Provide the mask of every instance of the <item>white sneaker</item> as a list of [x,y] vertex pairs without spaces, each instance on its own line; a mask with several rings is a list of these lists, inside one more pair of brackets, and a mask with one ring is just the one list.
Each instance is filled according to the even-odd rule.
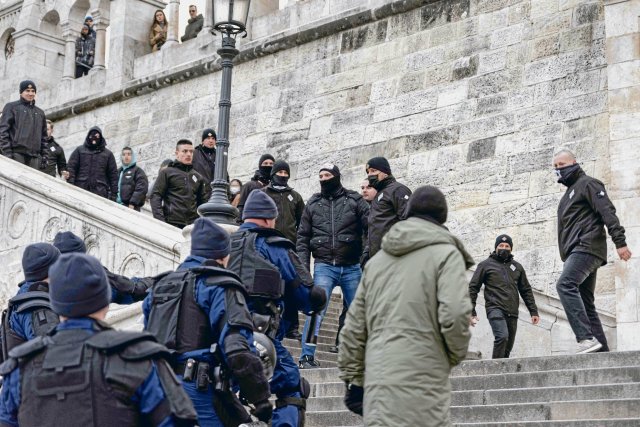
[[602,345],[595,337],[590,339],[579,341],[577,347],[577,354],[583,354],[595,352],[603,347]]

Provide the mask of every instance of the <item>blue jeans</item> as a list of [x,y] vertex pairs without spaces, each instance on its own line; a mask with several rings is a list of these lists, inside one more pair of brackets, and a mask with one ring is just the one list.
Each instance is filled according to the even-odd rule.
[[597,338],[603,346],[601,351],[608,351],[608,346],[601,322],[595,307],[595,299],[594,294],[596,283],[597,270],[602,264],[603,260],[591,254],[576,252],[569,255],[564,264],[563,271],[556,285],[559,297],[577,341],[581,341],[586,339]]
[[[325,292],[327,296],[327,305],[320,315],[316,325],[315,335],[317,335],[321,326],[322,320],[326,314],[329,304],[329,300],[333,290],[337,286],[341,287],[344,300],[347,307],[351,304],[355,296],[362,273],[359,264],[348,266],[333,266],[329,264],[320,263],[316,263],[314,267],[314,285],[322,288]],[[317,347],[306,345],[304,341],[307,335],[310,320],[307,316],[302,334],[303,340],[301,356],[300,361],[305,356],[314,356]]]

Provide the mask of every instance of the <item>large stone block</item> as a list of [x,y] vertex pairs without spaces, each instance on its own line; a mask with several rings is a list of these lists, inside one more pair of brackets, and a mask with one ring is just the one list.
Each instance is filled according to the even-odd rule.
[[604,5],[600,2],[592,2],[578,5],[574,10],[573,19],[573,26],[579,26],[588,23],[592,23],[604,19]]
[[588,24],[560,33],[560,52],[565,52],[589,47],[592,43],[593,39],[593,28],[591,24]]
[[476,54],[475,56],[461,58],[454,63],[453,68],[453,79],[458,80],[470,77],[476,74],[478,69],[479,62],[479,58]]
[[518,70],[504,70],[478,76],[471,79],[469,83],[469,98],[477,98],[491,95],[510,90],[519,85],[519,81],[521,77]]
[[508,26],[509,16],[509,9],[504,8],[491,13],[480,14],[478,18],[479,20],[479,24],[478,33],[482,35],[489,34],[493,32],[494,30]]
[[575,71],[578,55],[576,52],[570,52],[559,55],[545,58],[526,65],[524,71],[524,84],[529,85],[560,78]]
[[394,99],[384,104],[376,106],[373,116],[373,121],[377,122],[415,114],[436,108],[438,101],[438,91],[435,89],[428,89],[423,91],[415,91],[407,94],[401,95]]
[[466,81],[462,81],[464,82],[457,83],[441,88],[438,95],[437,100],[437,108],[440,108],[459,103],[467,99],[468,93],[468,85]]
[[503,112],[507,107],[509,99],[508,95],[502,94],[491,96],[478,99],[477,109],[476,112],[477,116],[488,115]]
[[461,125],[460,138],[462,141],[466,141],[474,139],[480,139],[505,134],[513,131],[515,124],[514,115],[507,113],[474,121]]
[[496,49],[519,43],[522,41],[524,30],[524,24],[520,23],[515,25],[493,31],[491,35],[490,49]]
[[494,137],[485,139],[472,142],[469,146],[467,157],[467,161],[470,162],[481,160],[494,156],[496,148],[496,137]]
[[531,0],[531,10],[530,15],[532,19],[536,19],[542,16],[556,13],[559,8],[559,0]]
[[360,27],[342,33],[341,47],[340,52],[342,54],[365,47],[371,46],[382,43],[386,40],[387,35],[388,21],[384,20]]
[[606,109],[607,96],[606,92],[597,92],[589,94],[570,98],[552,103],[549,107],[550,115],[552,120],[566,121],[575,119],[581,117],[585,117],[601,113]]
[[421,23],[420,28],[423,30],[432,28],[449,23],[458,21],[466,18],[469,16],[471,0],[440,0],[426,5],[421,8]]

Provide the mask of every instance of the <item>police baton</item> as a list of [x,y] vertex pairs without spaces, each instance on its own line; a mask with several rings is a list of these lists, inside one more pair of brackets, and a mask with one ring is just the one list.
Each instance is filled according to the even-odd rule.
[[305,344],[309,346],[317,346],[317,336],[315,332],[316,327],[318,322],[319,314],[314,314],[310,316],[309,329],[308,327],[307,334],[305,338]]

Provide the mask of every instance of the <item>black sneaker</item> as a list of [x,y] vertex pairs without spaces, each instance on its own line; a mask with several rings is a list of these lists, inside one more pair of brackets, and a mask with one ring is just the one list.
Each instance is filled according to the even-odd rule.
[[337,354],[339,352],[338,347],[339,346],[331,346],[328,351],[331,353]]
[[285,336],[286,338],[293,339],[298,341],[302,341],[302,335],[296,330],[291,330],[293,331],[289,331]]
[[302,357],[302,358],[299,362],[299,368],[302,369],[311,369],[320,368],[320,364],[316,361],[315,362],[314,356],[310,356],[306,355]]

